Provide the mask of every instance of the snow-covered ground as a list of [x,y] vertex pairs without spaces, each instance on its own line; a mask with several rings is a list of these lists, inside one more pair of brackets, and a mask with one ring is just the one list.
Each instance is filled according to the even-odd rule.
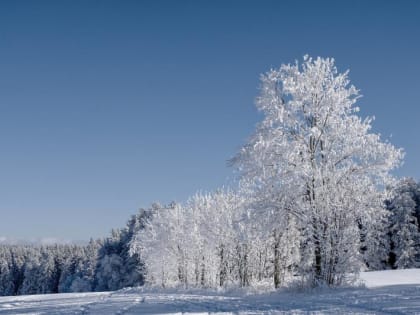
[[161,292],[138,289],[128,289],[112,292],[20,296],[14,297],[0,297],[0,314],[146,314],[163,314],[180,315],[217,314],[221,315],[234,314],[252,315],[259,314],[406,314],[420,314],[420,269],[399,270],[362,273],[361,277],[367,288],[357,288],[333,290],[325,290],[313,293],[276,292],[261,294],[227,293],[226,294],[210,293]]

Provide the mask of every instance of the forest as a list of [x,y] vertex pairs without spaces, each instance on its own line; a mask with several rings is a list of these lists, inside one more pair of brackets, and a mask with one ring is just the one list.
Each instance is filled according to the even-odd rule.
[[9,295],[118,290],[125,287],[146,285],[167,288],[285,287],[292,286],[307,287],[352,285],[362,270],[420,268],[420,183],[411,178],[396,178],[392,172],[402,164],[404,152],[372,131],[373,118],[360,118],[357,103],[359,92],[349,81],[348,72],[338,73],[334,59],[304,56],[302,63],[285,64],[262,75],[256,105],[263,117],[248,141],[229,162],[237,179],[233,187],[222,187],[212,192],[198,192],[182,203],[175,202],[165,205],[156,203],[132,216],[125,227],[113,230],[107,238],[91,241],[85,245],[58,245],[48,246],[0,245],[0,295]]

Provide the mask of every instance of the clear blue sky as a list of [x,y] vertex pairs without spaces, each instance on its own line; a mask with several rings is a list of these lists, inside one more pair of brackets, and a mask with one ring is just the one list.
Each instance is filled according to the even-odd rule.
[[232,172],[226,163],[252,132],[260,117],[254,108],[253,102],[258,92],[259,73],[300,58],[305,54],[335,58],[340,71],[350,68],[350,78],[364,96],[360,103],[362,116],[375,115],[374,130],[406,150],[405,164],[396,175],[420,178],[420,95],[420,1],[116,1],[73,1],[0,1],[0,236],[23,238],[52,237],[77,240],[107,235],[111,228],[123,226],[130,215],[154,201],[182,201],[199,189],[211,190],[226,183]]

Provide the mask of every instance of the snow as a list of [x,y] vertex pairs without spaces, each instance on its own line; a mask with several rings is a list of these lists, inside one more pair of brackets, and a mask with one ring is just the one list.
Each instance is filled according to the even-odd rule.
[[413,285],[420,284],[420,269],[402,269],[398,270],[374,271],[369,272],[365,272],[361,274],[361,278],[364,282],[365,286],[371,288],[383,286],[402,285]]
[[302,292],[280,291],[260,294],[235,291],[222,293],[213,291],[196,291],[156,290],[140,288],[125,289],[112,292],[84,293],[78,293],[0,297],[0,314],[96,314],[105,315],[109,314],[192,315],[218,314],[216,315],[298,314],[420,314],[420,269],[408,269],[371,272],[365,272],[360,275],[367,287],[319,290],[315,292]]

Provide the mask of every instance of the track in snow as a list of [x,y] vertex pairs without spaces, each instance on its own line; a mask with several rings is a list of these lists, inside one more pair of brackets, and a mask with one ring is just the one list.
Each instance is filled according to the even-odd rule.
[[169,314],[196,314],[217,314],[221,315],[236,314],[242,315],[271,314],[305,314],[309,313],[328,314],[420,314],[420,268],[419,269],[401,270],[362,273],[362,277],[365,281],[368,288],[361,288],[319,291],[315,293],[291,293],[279,292],[249,295],[241,293],[232,293],[224,295],[215,293],[198,294],[177,292],[171,293],[167,291],[155,292],[139,289],[129,289],[112,292],[20,296],[16,297],[0,297],[0,315],[5,314],[96,314],[100,315],[115,314],[142,314],[146,315]]

